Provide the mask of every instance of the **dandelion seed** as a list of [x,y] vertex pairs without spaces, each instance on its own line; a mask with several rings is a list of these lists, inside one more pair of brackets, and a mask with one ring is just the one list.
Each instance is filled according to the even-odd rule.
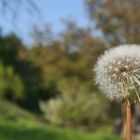
[[118,72],[120,70],[117,68],[115,68],[115,71]]
[[121,61],[119,61],[118,64],[119,66],[121,63]]
[[127,62],[131,61],[129,60],[131,59],[127,59]]
[[128,67],[126,64],[125,68],[127,69]]

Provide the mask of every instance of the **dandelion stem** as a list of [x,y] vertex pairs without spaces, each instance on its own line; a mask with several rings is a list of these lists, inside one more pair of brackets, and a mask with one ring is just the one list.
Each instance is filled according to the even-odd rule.
[[132,119],[131,106],[129,101],[126,101],[126,140],[132,140]]

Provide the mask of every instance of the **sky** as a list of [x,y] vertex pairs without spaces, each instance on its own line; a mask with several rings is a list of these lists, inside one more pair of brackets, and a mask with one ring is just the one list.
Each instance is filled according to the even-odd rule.
[[[32,29],[35,25],[41,28],[42,28],[47,24],[51,24],[51,26],[54,32],[56,32],[56,33],[62,30],[63,30],[64,26],[63,27],[62,19],[64,19],[71,18],[75,20],[77,24],[81,27],[84,27],[89,25],[89,20],[88,22],[87,14],[85,9],[84,0],[39,0],[34,0],[40,11],[39,14],[31,11],[30,12],[28,8],[23,10],[22,7],[16,7],[17,18],[13,18],[10,14],[5,17],[1,18],[0,23],[0,27],[1,27],[4,34],[7,34],[11,32],[15,32],[18,36],[20,36],[25,43],[29,43],[31,41],[31,37],[30,34]],[[28,12],[26,11],[27,9],[28,11]]]

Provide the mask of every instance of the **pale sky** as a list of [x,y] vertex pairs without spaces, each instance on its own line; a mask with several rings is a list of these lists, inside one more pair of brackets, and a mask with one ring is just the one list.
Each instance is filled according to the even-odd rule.
[[79,26],[83,27],[88,26],[89,23],[87,14],[85,9],[86,9],[84,5],[84,0],[34,0],[39,8],[40,10],[40,14],[37,14],[23,11],[22,7],[21,9],[17,7],[16,11],[18,16],[17,15],[17,19],[12,19],[12,21],[9,14],[6,18],[1,18],[0,16],[0,27],[1,27],[3,32],[5,33],[14,32],[20,36],[23,40],[26,43],[30,42],[31,39],[29,33],[30,33],[33,26],[36,25],[42,28],[48,23],[51,24],[54,32],[58,32],[62,30],[63,30],[63,26],[62,19],[65,18],[71,18],[75,20]]

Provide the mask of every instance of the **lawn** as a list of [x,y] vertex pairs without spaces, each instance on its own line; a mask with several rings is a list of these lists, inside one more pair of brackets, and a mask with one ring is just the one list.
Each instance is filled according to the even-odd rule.
[[109,131],[107,134],[105,131],[94,133],[96,132],[92,133],[82,132],[77,130],[71,129],[66,128],[68,129],[61,128],[54,126],[48,125],[41,122],[37,121],[36,117],[30,113],[18,107],[17,106],[4,101],[0,101],[0,140],[118,140],[120,139],[110,134]]
[[23,123],[20,122],[16,123],[17,122],[3,121],[1,119],[0,124],[0,140],[119,140],[118,138],[109,134],[103,133],[95,133],[91,134],[79,132],[80,131],[76,131],[69,129],[65,129],[49,126],[45,126],[42,124],[34,124],[28,123],[26,124],[25,122]]

